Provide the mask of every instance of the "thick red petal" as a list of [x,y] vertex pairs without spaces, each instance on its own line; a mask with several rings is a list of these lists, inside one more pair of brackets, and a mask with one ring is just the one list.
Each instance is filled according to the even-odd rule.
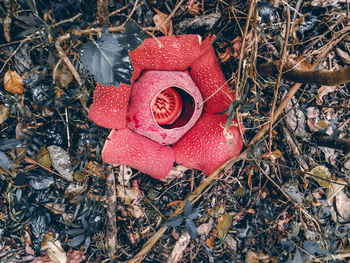
[[190,73],[192,78],[200,90],[204,100],[205,101],[204,110],[209,113],[216,113],[221,112],[228,108],[230,103],[234,100],[234,94],[232,90],[228,84],[225,84],[227,80],[223,74],[218,60],[215,54],[215,52],[212,46],[210,46],[205,53],[193,62],[190,67],[191,71]]
[[175,157],[174,156],[174,151],[168,146],[162,146],[155,142],[138,134],[135,133],[128,129],[121,130],[113,130],[110,134],[106,142],[102,152],[103,161],[109,163],[127,165],[148,174],[154,178],[159,179],[166,177],[172,169]]
[[243,145],[242,139],[237,125],[231,125],[225,134],[223,128],[225,125],[227,118],[226,116],[217,114],[210,114],[204,113],[193,128],[187,133],[182,138],[173,148],[175,152],[175,162],[190,168],[194,168],[202,170],[205,174],[209,175],[224,162],[230,158],[239,154]]
[[[150,38],[145,39],[142,45],[135,50],[130,52],[131,59],[133,64],[134,65],[145,70],[183,70],[187,69],[194,60],[208,49],[211,45],[212,39],[208,38],[202,42],[200,35],[181,35],[177,36],[156,37],[158,39]],[[162,47],[159,46],[161,42]]]
[[101,85],[98,83],[96,87],[94,92],[93,103],[90,107],[88,117],[99,125],[106,128],[118,129],[122,129],[126,127],[126,116],[131,87],[130,85],[123,84],[121,83],[117,89],[114,85],[110,86]]
[[[130,95],[132,87],[129,85],[122,83],[117,88],[112,85],[108,86],[97,83],[94,93],[93,98],[93,102],[89,109],[88,117],[99,125],[106,128],[117,129],[122,129],[126,128],[126,117],[129,100]],[[136,67],[131,78],[132,83],[139,77],[141,70]]]

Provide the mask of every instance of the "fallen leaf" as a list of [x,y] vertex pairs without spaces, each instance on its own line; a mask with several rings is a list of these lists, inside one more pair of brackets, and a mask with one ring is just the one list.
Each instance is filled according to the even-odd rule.
[[224,214],[220,216],[218,220],[217,230],[218,236],[220,239],[224,239],[226,236],[232,224],[232,215],[228,214]]
[[134,206],[130,206],[125,209],[130,213],[132,217],[136,218],[140,218],[146,215],[145,214],[145,213],[143,208],[139,206],[135,205]]
[[67,261],[67,256],[61,245],[60,241],[58,239],[54,238],[52,233],[46,233],[41,244],[41,249],[46,251],[49,257],[53,263],[66,263]]
[[72,248],[68,251],[67,256],[67,263],[79,263],[86,259],[85,252],[86,251],[73,250]]
[[11,24],[12,20],[11,15],[10,17],[8,13],[7,15],[3,20],[3,30],[6,41],[9,42],[11,41],[10,30],[11,32]]
[[73,168],[71,163],[70,160],[69,154],[64,149],[60,147],[55,145],[50,145],[52,146],[47,147],[52,163],[52,166],[61,174],[63,178],[69,181],[73,181]]
[[272,151],[270,155],[270,153],[266,153],[262,155],[263,158],[268,159],[275,160],[281,158],[283,156],[281,151],[278,149],[274,150],[273,153]]
[[125,204],[129,205],[139,198],[140,197],[138,192],[137,190],[133,188],[129,188],[118,185],[117,188],[117,197],[121,199]]
[[[330,207],[331,216],[334,221],[334,222],[341,223],[341,224],[348,223],[350,220],[350,199],[346,193],[345,192],[345,186],[340,184],[332,183],[330,188],[328,189],[327,194],[327,202]],[[343,181],[339,181],[339,183],[345,184],[347,183]]]
[[202,4],[197,0],[189,0],[186,5],[187,5],[188,13],[192,15],[200,15],[202,11],[203,13],[204,11]]
[[36,161],[41,165],[47,168],[50,168],[52,164],[51,161],[50,156],[46,147],[47,146],[41,146],[40,148],[40,152],[36,154]]
[[22,79],[18,73],[14,71],[8,70],[5,75],[4,78],[4,86],[5,90],[11,93],[16,94],[22,94],[24,93],[24,89]]
[[298,56],[297,63],[297,68],[304,71],[312,71],[313,69],[313,67],[311,63],[302,56],[300,56],[299,58]]
[[331,178],[331,174],[326,166],[318,165],[309,172],[314,175],[316,176],[312,176],[308,175],[308,177],[312,177],[314,180],[318,182],[320,186],[327,188],[329,188],[331,185],[331,181],[330,183]]
[[24,231],[24,232],[21,237],[22,241],[25,245],[25,251],[26,253],[34,256],[35,254],[35,253],[32,247],[31,237],[28,231]]
[[350,57],[349,53],[344,51],[339,48],[336,48],[336,52],[337,54],[344,63],[349,64],[350,64]]
[[157,14],[153,17],[153,20],[156,26],[159,27],[160,27],[160,31],[166,36],[171,36],[173,31],[173,27],[171,18],[166,24],[165,22],[168,16],[166,14],[155,8],[154,9]]
[[270,257],[267,255],[266,255],[260,251],[259,250],[259,255],[257,252],[253,251],[248,251],[245,258],[247,263],[266,263],[270,262]]
[[233,235],[228,234],[225,240],[225,243],[230,250],[234,253],[236,253],[237,247],[237,241],[231,236]]
[[317,103],[319,104],[323,104],[323,97],[327,95],[329,93],[334,92],[337,88],[337,86],[325,86],[323,85],[318,91],[318,98]]
[[55,83],[59,85],[61,88],[65,88],[70,84],[73,79],[73,76],[71,72],[67,67],[68,66],[62,65],[64,66],[59,67],[55,76]]
[[0,124],[1,124],[6,121],[8,117],[10,112],[8,107],[2,104],[0,106]]

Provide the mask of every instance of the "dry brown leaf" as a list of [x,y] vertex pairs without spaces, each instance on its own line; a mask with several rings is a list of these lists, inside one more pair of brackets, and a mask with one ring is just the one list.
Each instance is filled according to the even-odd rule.
[[325,86],[323,85],[318,91],[318,99],[317,103],[319,104],[323,104],[323,97],[327,95],[329,93],[334,92],[337,88],[337,86]]
[[33,263],[52,263],[52,262],[48,255],[46,254],[45,254],[41,256],[36,258],[31,262]]
[[220,60],[223,62],[225,62],[229,60],[232,54],[232,48],[229,46],[225,49],[224,53],[223,51],[222,53],[218,52]]
[[3,23],[3,29],[5,38],[7,42],[10,42],[11,40],[10,32],[11,28],[10,26],[11,24],[12,18],[8,15],[4,18]]
[[25,251],[27,254],[35,256],[35,253],[32,247],[31,237],[28,231],[24,231],[24,232],[21,237],[22,241],[25,245]]
[[273,153],[272,151],[270,156],[270,153],[266,153],[262,155],[263,158],[268,159],[274,160],[277,159],[281,158],[283,156],[281,151],[278,149],[274,150]]
[[85,253],[86,252],[82,251],[70,249],[67,254],[67,263],[79,263],[86,259]]
[[70,70],[64,65],[60,67],[59,68],[56,74],[55,83],[58,84],[61,88],[65,88],[70,84],[73,79],[73,76]]
[[204,10],[202,4],[197,0],[188,0],[187,4],[185,5],[187,5],[188,13],[192,15],[199,15],[204,12]]
[[224,239],[226,236],[232,224],[232,215],[228,214],[224,214],[220,216],[218,220],[217,230],[218,236],[220,239]]
[[16,94],[22,94],[24,93],[24,89],[22,79],[18,73],[14,71],[8,70],[5,75],[4,78],[4,84],[5,90],[11,93]]
[[130,206],[125,209],[132,215],[130,216],[133,216],[135,218],[140,218],[146,215],[145,214],[145,213],[143,208],[139,206],[135,205],[134,206]]
[[336,52],[337,54],[344,63],[349,64],[350,64],[350,57],[349,53],[344,51],[339,48],[336,48]]
[[129,205],[140,197],[138,192],[137,190],[133,188],[129,188],[118,185],[117,188],[117,197],[121,199],[125,204]]
[[171,36],[173,31],[173,27],[171,18],[166,24],[165,21],[167,19],[168,15],[155,8],[154,9],[157,14],[153,17],[153,20],[156,26],[159,27],[160,27],[160,31],[166,36]]
[[52,233],[48,233],[46,234],[45,234],[42,242],[41,243],[41,249],[46,251],[49,257],[53,263],[66,263],[67,261],[67,256],[64,250],[63,249],[61,244],[59,240],[54,238]]
[[47,168],[50,168],[52,164],[50,157],[50,156],[47,149],[45,145],[40,147],[40,152],[36,154],[36,161],[41,165]]
[[4,105],[1,104],[0,107],[0,124],[1,124],[6,121],[8,117],[10,112],[8,107]]
[[313,71],[313,67],[309,61],[307,60],[302,56],[300,56],[297,60],[297,68],[304,71]]
[[262,253],[262,251],[259,251],[259,255],[257,252],[253,251],[248,251],[245,258],[247,263],[266,263],[270,262],[270,258],[269,256]]

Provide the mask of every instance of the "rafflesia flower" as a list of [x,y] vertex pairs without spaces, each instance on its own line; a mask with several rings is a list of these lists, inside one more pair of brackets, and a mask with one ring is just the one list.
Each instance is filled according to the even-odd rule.
[[121,83],[118,88],[111,86],[97,85],[88,116],[99,125],[104,127],[113,129],[106,142],[102,154],[103,160],[108,163],[128,165],[158,179],[166,177],[172,169],[174,161],[187,167],[199,169],[206,174],[210,174],[222,163],[228,159],[239,154],[242,147],[242,140],[237,124],[234,120],[229,128],[224,128],[228,117],[220,113],[224,111],[234,99],[234,93],[227,84],[211,43],[214,38],[207,38],[202,42],[199,35],[183,35],[177,36],[150,38],[146,39],[140,47],[130,52],[131,61],[134,69],[131,80],[131,86]]

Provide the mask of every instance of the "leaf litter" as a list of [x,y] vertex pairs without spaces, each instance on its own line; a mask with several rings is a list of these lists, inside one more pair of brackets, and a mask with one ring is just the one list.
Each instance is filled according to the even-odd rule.
[[[0,214],[0,259],[10,262],[22,262],[27,259],[37,262],[100,262],[111,257],[105,244],[106,214],[106,165],[101,162],[101,153],[108,131],[97,126],[86,117],[96,82],[107,84],[128,83],[133,69],[128,52],[138,47],[145,38],[174,34],[197,33],[204,37],[210,34],[216,34],[214,46],[221,61],[221,66],[231,87],[238,89],[237,101],[228,106],[227,115],[240,118],[246,129],[245,139],[248,143],[271,118],[271,102],[276,95],[278,106],[294,84],[282,78],[279,91],[275,94],[276,76],[258,76],[253,65],[280,59],[288,20],[287,7],[283,1],[260,2],[254,7],[258,17],[252,16],[246,36],[244,32],[250,3],[243,1],[139,1],[109,2],[110,27],[119,27],[129,20],[123,32],[94,31],[98,2],[85,0],[77,2],[12,1],[0,4],[4,38],[0,38],[1,76],[0,93],[0,188],[2,192]],[[165,222],[171,226],[162,236],[156,246],[148,246],[145,262],[183,261],[188,262],[230,262],[234,261],[259,262],[291,262],[331,260],[349,260],[349,167],[350,157],[346,147],[337,147],[349,139],[349,83],[330,86],[306,83],[297,91],[268,135],[255,144],[253,151],[239,162],[226,168],[209,186],[199,193],[197,189],[206,178],[200,171],[175,166],[171,177],[163,181],[154,180],[136,170],[126,167],[112,167],[117,177],[116,233],[117,249],[120,261],[132,260],[156,231],[163,228]],[[346,1],[289,1],[291,26],[288,42],[289,62],[293,62],[301,71],[312,71],[312,65],[326,47],[330,47],[317,66],[321,70],[336,70],[349,65],[349,42],[346,24]],[[72,66],[65,65],[54,46],[58,37],[72,34],[61,45]],[[196,201],[185,202],[184,211],[176,217],[170,218],[181,202],[195,193]],[[82,85],[78,84],[73,73],[74,69],[82,77]],[[318,139],[325,136],[333,142],[326,146]]]

